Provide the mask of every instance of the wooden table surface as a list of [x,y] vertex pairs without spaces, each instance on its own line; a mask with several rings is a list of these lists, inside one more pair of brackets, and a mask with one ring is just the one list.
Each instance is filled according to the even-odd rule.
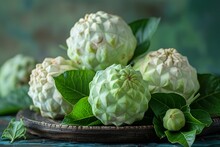
[[[110,144],[92,143],[81,143],[64,141],[60,141],[43,138],[39,138],[39,137],[28,134],[26,140],[18,140],[11,144],[10,143],[9,141],[0,139],[0,146],[23,146],[39,147],[44,146],[67,146],[84,146],[82,147],[89,146],[95,147],[100,146],[122,146],[126,147],[135,146],[149,146],[156,147],[154,146],[161,147],[168,147],[172,146],[171,144],[167,143],[165,143],[159,144],[154,142],[142,144]],[[220,146],[220,133],[218,134],[212,135],[197,139],[193,145],[193,146],[197,147],[206,146]],[[16,116],[1,116],[0,119],[0,137],[2,134],[3,130],[7,127],[8,123],[11,119],[15,117]],[[172,145],[174,146],[176,146],[177,145]]]

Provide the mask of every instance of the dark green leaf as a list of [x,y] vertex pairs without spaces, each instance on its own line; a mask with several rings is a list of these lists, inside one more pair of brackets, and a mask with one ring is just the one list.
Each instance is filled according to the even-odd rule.
[[160,18],[150,18],[146,19],[143,19],[135,21],[129,24],[137,40],[137,46],[135,50],[134,55],[132,59],[132,60],[142,54],[146,52],[148,49],[150,45],[150,40],[153,35],[155,32],[157,28],[160,21]]
[[165,127],[164,129],[162,120],[160,120],[155,117],[154,116],[153,121],[154,129],[157,135],[160,139],[165,137],[165,132],[164,134],[165,131]]
[[55,80],[56,87],[64,98],[67,101],[71,104],[73,105],[78,102],[79,98],[80,100],[81,98],[89,95],[89,84],[92,80],[95,74],[95,72],[91,70],[70,70],[72,71],[67,71],[65,72],[59,76],[54,78]]
[[12,114],[17,112],[21,109],[27,108],[32,104],[32,100],[31,99],[28,95],[28,93],[27,95],[28,89],[30,87],[26,86],[24,86],[19,88],[14,91],[13,91],[8,95],[7,96],[0,99],[1,102],[0,107],[0,115],[5,115]]
[[211,126],[212,120],[209,114],[205,111],[198,109],[192,109],[192,111],[188,105],[187,105],[185,106],[181,109],[183,111],[186,121],[185,128],[184,126],[183,130],[186,131],[196,130],[198,135],[199,134],[200,134],[204,128],[209,126],[210,124]]
[[152,110],[150,109],[152,108],[148,108],[147,112],[145,112],[145,114],[142,120],[134,122],[133,125],[152,125],[153,120],[154,116],[154,114]]
[[85,98],[81,98],[75,105],[71,113],[65,116],[64,120],[63,121],[64,124],[73,125],[80,125],[84,126],[93,125],[98,125],[103,124],[93,115],[92,110],[92,109],[88,101],[88,97],[83,97]]
[[200,85],[200,91],[199,89],[200,96],[191,104],[191,108],[196,109],[201,109],[208,112],[211,116],[220,116],[220,78],[217,76],[216,76],[209,74],[200,74],[199,73],[198,78]]
[[193,117],[194,117],[201,122],[207,127],[208,127],[212,124],[212,120],[211,117],[208,112],[205,111],[200,109],[191,109],[191,111],[190,111]]
[[94,126],[103,125],[101,121],[96,118],[96,120],[94,117],[94,121],[89,121],[92,123],[88,123],[87,127],[88,126]]
[[27,138],[25,137],[26,131],[26,129],[22,120],[18,121],[15,121],[15,119],[12,119],[9,124],[7,128],[3,131],[2,137],[3,139],[7,139],[11,140],[11,143],[15,141],[14,140],[22,138]]
[[[68,115],[66,115],[65,118],[64,118],[62,123],[68,125],[83,126],[88,126],[97,125],[101,125],[102,123],[98,120],[96,120],[98,119],[94,116],[83,118],[74,118],[74,116],[70,116],[70,114]],[[71,115],[73,115],[72,113]]]
[[173,93],[154,93],[156,94],[152,94],[152,97],[150,102],[149,105],[153,111],[157,118],[158,117],[162,115],[163,117],[164,115],[168,109],[175,108],[181,109],[182,107],[186,105],[186,103],[185,99],[181,96],[177,94]]
[[[162,138],[166,136],[171,143],[179,143],[183,145],[184,146],[191,146],[193,143],[195,139],[196,134],[197,134],[201,133],[204,128],[205,127],[210,125],[211,124],[210,115],[206,112],[202,110],[192,110],[193,115],[191,113],[190,107],[186,103],[185,99],[181,96],[176,94],[171,93],[167,94],[163,93],[155,93],[157,94],[152,94],[152,97],[149,105],[152,109],[155,115],[153,122],[155,131],[158,137]],[[166,130],[163,126],[163,118],[167,110],[173,108],[177,108],[181,110],[184,114],[186,121],[185,126],[179,131],[170,131]],[[194,114],[196,117],[193,116]]]
[[178,143],[184,146],[184,147],[188,147],[192,146],[193,142],[194,143],[196,135],[196,130],[192,130],[192,131],[185,132],[177,131],[178,132],[165,131],[165,133],[167,137],[168,140],[172,143]]
[[186,122],[185,127],[181,130],[188,131],[196,130],[196,134],[200,134],[206,125],[207,124],[205,124],[198,120],[194,117],[192,116],[190,112],[184,112],[184,117],[185,115]]

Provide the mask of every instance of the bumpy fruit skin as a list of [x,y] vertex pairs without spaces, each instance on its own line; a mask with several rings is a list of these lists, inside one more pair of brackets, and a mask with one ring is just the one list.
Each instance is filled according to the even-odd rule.
[[55,86],[55,82],[53,78],[54,77],[58,76],[62,73],[68,70],[72,70],[76,69],[72,64],[71,60],[66,60],[63,58],[59,56],[60,57],[52,58],[46,58],[41,64],[37,64],[35,69],[33,70],[32,71],[30,78],[29,84],[30,86],[28,94],[32,98],[34,106],[40,109],[41,114],[43,117],[58,118],[63,117],[63,116],[71,111],[71,105],[65,101]]
[[170,49],[160,49],[156,51],[153,51],[149,53],[144,57],[138,60],[135,64],[133,68],[141,72],[143,76],[143,79],[147,81],[149,84],[149,88],[151,93],[155,93],[159,92],[166,93],[176,93],[184,97],[189,104],[194,100],[194,96],[199,89],[200,87],[197,77],[197,73],[196,69],[191,66],[188,61],[187,57],[183,56],[179,53],[178,53],[176,49],[172,48],[168,48]]
[[98,11],[97,13],[86,14],[84,18],[82,18],[77,22],[75,24],[72,28],[70,32],[70,37],[66,40],[68,48],[67,53],[69,57],[75,64],[78,68],[83,69],[88,69],[99,70],[104,69],[109,66],[113,64],[118,64],[127,65],[127,62],[132,58],[137,42],[135,37],[132,32],[131,28],[127,25],[125,21],[118,16],[109,14],[102,11]]
[[148,87],[147,82],[143,80],[141,73],[136,71],[130,66],[125,66],[113,64],[113,65],[109,67],[104,70],[98,71],[90,83],[90,94],[88,100],[91,105],[93,113],[103,124],[108,125],[115,124],[113,125],[119,126],[123,124],[131,124],[135,121],[140,120],[143,118],[145,112],[148,108],[148,103],[151,97],[150,93],[147,87]]
[[184,114],[181,110],[174,108],[176,109],[171,109],[167,110],[167,111],[163,119],[163,124],[164,128],[165,128],[170,131],[178,131],[185,126],[185,118]]
[[0,70],[0,95],[3,97],[7,96],[10,92],[23,85],[28,84],[29,79],[32,69],[34,69],[36,61],[31,57],[25,56],[21,54],[19,54],[6,61],[2,66]]

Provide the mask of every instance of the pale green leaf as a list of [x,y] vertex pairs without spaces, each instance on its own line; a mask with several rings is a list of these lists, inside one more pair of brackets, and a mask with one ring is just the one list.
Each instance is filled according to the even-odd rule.
[[18,121],[15,121],[15,119],[12,119],[9,124],[7,128],[3,131],[2,137],[3,139],[7,139],[11,140],[11,143],[15,141],[17,139],[24,138],[25,140],[26,129],[22,120]]

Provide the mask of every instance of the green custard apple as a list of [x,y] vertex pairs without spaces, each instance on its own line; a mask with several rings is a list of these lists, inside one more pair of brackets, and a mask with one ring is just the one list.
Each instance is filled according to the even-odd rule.
[[148,108],[148,104],[151,98],[150,92],[149,91],[147,82],[143,80],[142,76],[140,72],[136,71],[130,66],[123,66],[118,64],[114,64],[104,69],[106,70],[101,70],[97,72],[93,79],[90,83],[89,88],[90,86],[90,94],[88,100],[91,105],[93,113],[102,123],[106,125],[110,125],[115,124],[113,125],[119,126],[123,124],[131,124],[134,122],[143,118],[144,114]]
[[35,69],[33,70],[31,74],[29,83],[30,87],[28,93],[31,98],[32,98],[34,106],[38,108],[39,108],[40,111],[42,116],[45,117],[53,118],[54,119],[63,117],[65,114],[69,113],[72,109],[71,105],[63,99],[62,95],[60,93],[57,89],[53,77],[59,76],[59,75],[68,70],[74,70],[76,69],[73,65],[71,61],[59,56],[60,57],[52,58],[46,58],[41,64],[37,64]]
[[23,54],[18,54],[5,62],[0,69],[0,94],[2,97],[6,97],[9,93],[20,87],[20,86],[28,84],[29,79],[32,69],[34,69],[36,62],[32,57],[21,55]]
[[160,49],[156,51],[153,51],[149,53],[144,57],[139,59],[134,65],[133,68],[136,70],[141,72],[143,76],[143,79],[147,81],[149,85],[150,92],[153,93],[159,93],[157,92],[166,93],[176,93],[184,97],[185,98],[187,103],[190,104],[197,97],[194,97],[195,95],[198,91],[200,87],[199,82],[197,77],[197,73],[196,69],[191,66],[188,61],[187,57],[184,56],[177,52],[177,50],[173,48],[168,48],[170,49]]
[[78,68],[83,69],[101,70],[113,64],[118,64],[127,65],[128,61],[132,58],[137,42],[135,37],[132,32],[131,28],[128,25],[123,19],[118,16],[106,13],[102,11],[98,11],[97,13],[86,14],[84,18],[79,19],[72,28],[70,32],[70,37],[66,40],[68,48],[67,52],[68,56],[75,64]]

